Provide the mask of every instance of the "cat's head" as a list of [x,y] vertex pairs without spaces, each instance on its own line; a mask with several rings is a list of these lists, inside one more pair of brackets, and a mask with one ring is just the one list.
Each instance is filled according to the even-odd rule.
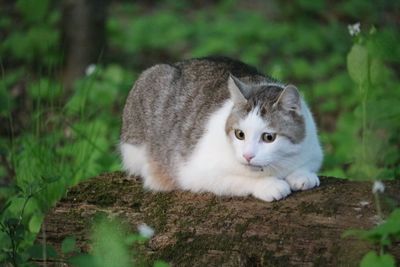
[[284,167],[283,165],[290,164],[290,156],[299,153],[300,149],[300,143],[305,139],[305,121],[303,116],[302,107],[303,103],[299,93],[295,86],[291,85],[282,85],[277,83],[247,84],[230,74],[228,81],[229,92],[234,105],[226,123],[226,130],[227,136],[233,147],[236,157],[239,162],[252,168],[256,167],[264,168],[268,167],[272,170]]

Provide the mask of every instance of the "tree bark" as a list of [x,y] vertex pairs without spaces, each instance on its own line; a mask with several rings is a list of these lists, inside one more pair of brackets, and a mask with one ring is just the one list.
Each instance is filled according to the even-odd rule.
[[[98,211],[119,216],[129,223],[134,231],[139,224],[145,223],[155,229],[155,234],[147,244],[139,250],[141,257],[149,264],[159,258],[175,266],[357,266],[362,256],[373,247],[364,241],[353,238],[342,238],[341,235],[348,229],[367,229],[376,225],[377,219],[370,182],[354,182],[321,176],[321,187],[312,190],[295,193],[283,200],[269,203],[250,197],[221,197],[206,193],[197,194],[179,191],[164,193],[143,191],[140,179],[128,180],[123,173],[117,172],[98,176],[71,189],[63,200],[50,212],[45,220],[47,242],[59,248],[62,240],[68,236],[78,237],[78,244],[84,251],[88,249],[88,236],[91,220]],[[392,204],[400,204],[400,181],[386,182],[386,190],[382,200],[390,198]],[[400,255],[400,245],[396,244],[389,248],[399,263]]]
[[106,46],[106,34],[105,25],[107,14],[107,10],[110,0],[63,0],[62,5],[62,21],[63,47],[65,51],[65,67],[63,75],[63,79],[64,87],[68,89],[72,88],[74,82],[84,74],[86,69],[90,64],[94,64],[98,62]]

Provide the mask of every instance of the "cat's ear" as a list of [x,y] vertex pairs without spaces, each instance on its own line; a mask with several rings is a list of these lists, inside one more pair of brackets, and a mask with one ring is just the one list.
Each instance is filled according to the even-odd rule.
[[281,94],[278,98],[274,105],[281,104],[279,105],[285,109],[285,110],[294,111],[298,114],[300,115],[301,113],[301,101],[300,94],[298,90],[295,86],[290,84],[290,85],[285,86]]
[[229,74],[228,83],[228,87],[231,97],[234,103],[246,103],[250,96],[251,88],[240,80],[231,74]]

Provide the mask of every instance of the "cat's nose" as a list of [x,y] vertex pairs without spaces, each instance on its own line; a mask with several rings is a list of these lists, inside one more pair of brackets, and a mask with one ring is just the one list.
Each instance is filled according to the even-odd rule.
[[250,160],[254,158],[254,154],[248,153],[244,153],[243,156],[247,161],[248,162],[252,161]]

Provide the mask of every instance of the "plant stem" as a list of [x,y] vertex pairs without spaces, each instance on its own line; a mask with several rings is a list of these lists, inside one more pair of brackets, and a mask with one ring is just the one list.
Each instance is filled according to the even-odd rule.
[[[375,204],[378,217],[379,223],[382,223],[383,219],[383,217],[381,205],[380,201],[379,192],[375,192],[374,195]],[[382,241],[383,237],[382,235],[381,240],[379,243],[380,251],[379,250],[380,255],[383,255],[384,251],[384,246]]]
[[376,192],[374,194],[375,203],[377,214],[379,218],[380,223],[383,219],[383,217],[381,205],[379,194],[380,193]]
[[27,204],[32,196],[34,195],[31,194],[29,195],[28,195],[24,202],[21,212],[19,220],[18,225],[20,225],[22,221],[25,209],[27,205]]
[[14,229],[9,226],[7,231],[6,232],[9,236],[11,242],[12,250],[11,259],[14,267],[18,267],[18,264],[16,260],[17,256],[17,244],[16,244],[14,239],[15,233],[15,227]]
[[46,242],[46,236],[45,227],[45,223],[43,223],[42,226],[42,238],[43,242],[42,247],[42,255],[44,266],[45,267],[47,267],[47,259]]
[[362,161],[365,165],[367,157],[366,154],[366,142],[367,122],[367,105],[368,89],[368,85],[367,85],[363,84],[365,85],[360,85],[360,89],[361,89],[363,95],[362,98],[362,142]]

